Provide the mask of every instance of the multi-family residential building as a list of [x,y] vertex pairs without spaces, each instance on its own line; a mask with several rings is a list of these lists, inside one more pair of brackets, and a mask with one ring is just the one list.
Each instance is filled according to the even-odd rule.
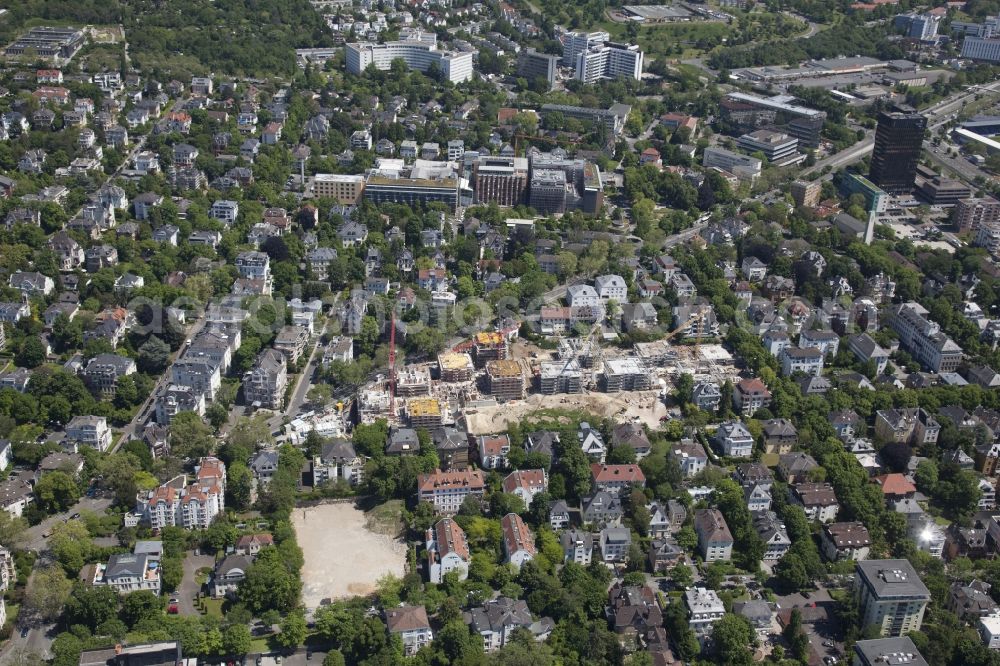
[[107,450],[111,444],[112,434],[105,417],[101,417],[89,415],[73,416],[65,430],[67,439],[90,447],[102,452]]
[[791,546],[791,541],[783,524],[775,512],[767,510],[752,512],[753,527],[760,537],[764,544],[765,550],[763,557],[763,561],[775,562],[781,559],[788,551]]
[[733,395],[734,408],[743,416],[750,416],[758,410],[769,406],[771,401],[771,395],[763,381],[757,378],[740,380],[734,388]]
[[821,535],[821,546],[823,554],[829,561],[848,560],[860,561],[867,559],[871,545],[871,540],[867,529],[862,522],[853,521],[849,522],[832,523],[824,525]]
[[481,637],[484,651],[488,653],[492,653],[506,645],[511,639],[517,629],[526,629],[536,641],[545,640],[551,632],[554,624],[550,618],[534,619],[526,601],[512,599],[504,595],[484,603],[481,607],[475,607],[463,614],[463,620],[470,626],[470,630]]
[[470,551],[464,530],[450,518],[444,518],[436,523],[433,527],[427,530],[425,541],[427,555],[428,575],[430,582],[440,584],[445,574],[455,571],[461,581],[467,578],[470,559]]
[[252,369],[244,375],[243,386],[244,396],[247,404],[256,404],[269,409],[280,409],[284,399],[284,395],[287,384],[287,369],[286,358],[280,351],[273,349],[265,349],[259,355]]
[[537,552],[534,543],[534,538],[527,526],[519,515],[514,513],[508,513],[501,519],[502,541],[505,560],[519,569],[523,564],[533,559]]
[[106,564],[98,564],[95,568],[95,573],[92,583],[96,585],[106,585],[120,594],[128,594],[132,592],[143,590],[149,591],[159,595],[161,588],[161,577],[159,563],[159,558],[148,553],[122,553],[112,555]]
[[939,325],[928,318],[929,312],[918,303],[912,301],[892,307],[889,314],[888,324],[899,335],[900,343],[912,356],[917,361],[930,371],[940,373],[956,371],[963,358],[962,349],[952,339],[942,332]]
[[645,487],[645,476],[637,464],[607,464],[591,463],[593,487],[599,491],[603,490],[613,495],[620,495],[634,486]]
[[688,626],[700,640],[710,635],[714,626],[726,613],[725,604],[714,590],[701,587],[695,587],[685,591],[684,597],[688,612]]
[[851,666],[930,666],[907,635],[896,638],[887,638],[857,641],[854,645],[854,659]]
[[806,517],[810,520],[825,523],[834,521],[839,511],[839,506],[834,489],[830,484],[824,482],[810,483],[799,483],[789,487],[790,499],[803,507]]
[[561,534],[560,539],[564,554],[564,560],[567,562],[571,561],[584,566],[589,565],[592,559],[593,545],[593,537],[590,532],[579,530],[567,530]]
[[694,527],[698,537],[698,546],[699,550],[705,562],[724,561],[729,561],[732,555],[733,537],[724,518],[718,509],[711,508],[696,511],[694,518]]
[[713,438],[713,442],[721,454],[730,457],[749,457],[752,453],[754,441],[752,434],[741,421],[730,421],[720,425]]
[[928,412],[922,408],[900,408],[894,409],[880,410],[876,412],[875,427],[876,436],[886,442],[908,443],[914,446],[936,443],[940,433],[941,427],[937,420]]
[[930,599],[930,593],[911,564],[906,560],[867,560],[856,563],[854,594],[860,608],[863,626],[876,626],[883,637],[896,637],[920,630],[925,609]]
[[438,469],[431,473],[422,474],[418,479],[418,488],[417,497],[418,501],[424,501],[432,503],[436,511],[444,515],[453,515],[457,512],[467,497],[481,498],[485,491],[485,478],[481,470],[455,470],[444,472]]
[[177,526],[189,529],[207,529],[218,515],[224,512],[225,502],[226,469],[223,462],[213,457],[200,458],[196,467],[194,480],[188,485],[186,476],[180,475],[151,491],[138,493],[136,514],[139,521],[148,524],[154,531],[169,526]]

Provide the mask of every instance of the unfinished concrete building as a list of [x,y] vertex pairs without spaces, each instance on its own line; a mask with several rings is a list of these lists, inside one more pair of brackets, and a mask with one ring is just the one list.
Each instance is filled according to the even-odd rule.
[[603,371],[599,378],[599,383],[602,389],[606,392],[635,391],[651,389],[651,377],[645,366],[638,357],[624,357],[622,358],[605,360]]
[[523,397],[524,387],[523,372],[519,362],[512,360],[494,360],[486,363],[486,389],[489,394],[499,399],[506,400],[517,400]]
[[583,376],[579,362],[575,359],[545,362],[540,364],[540,393],[548,395],[563,393],[573,393],[577,394],[583,392]]
[[506,338],[499,333],[493,332],[481,332],[476,334],[474,340],[473,347],[475,362],[477,367],[484,367],[486,363],[492,360],[505,360],[508,356],[508,344]]
[[399,371],[396,378],[396,394],[401,397],[425,396],[430,394],[431,385],[431,381],[429,369],[425,367],[412,365],[406,366]]
[[443,415],[441,405],[437,399],[431,398],[416,398],[408,401],[406,407],[407,417],[412,427],[417,428],[423,427],[429,429],[435,428],[441,426],[443,421]]
[[441,382],[466,382],[472,379],[474,371],[474,367],[471,356],[466,353],[447,352],[438,355],[438,363]]

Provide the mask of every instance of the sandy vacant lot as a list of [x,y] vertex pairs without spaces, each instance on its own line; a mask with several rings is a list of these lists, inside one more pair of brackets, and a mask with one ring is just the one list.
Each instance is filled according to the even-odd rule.
[[372,593],[379,578],[391,573],[401,577],[404,573],[406,549],[404,544],[387,536],[371,532],[365,527],[366,515],[349,502],[294,509],[292,520],[299,544],[303,551],[305,564],[302,572],[303,586],[303,602],[309,610],[318,607],[323,599],[335,599]]
[[621,422],[639,419],[654,430],[660,427],[660,419],[668,413],[660,397],[659,391],[636,391],[617,393],[598,393],[545,395],[532,394],[526,399],[494,407],[479,408],[475,414],[467,414],[468,430],[474,434],[485,434],[505,431],[510,423],[529,418],[533,412],[544,409],[581,409],[602,417],[609,417]]

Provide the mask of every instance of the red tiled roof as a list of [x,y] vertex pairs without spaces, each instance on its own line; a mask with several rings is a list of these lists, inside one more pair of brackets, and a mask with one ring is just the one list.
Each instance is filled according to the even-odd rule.
[[613,465],[594,463],[591,465],[592,475],[595,483],[605,483],[618,481],[629,483],[645,483],[645,477],[638,465],[630,464],[623,464]]
[[510,513],[501,518],[501,523],[504,539],[506,545],[507,553],[512,553],[522,550],[534,555],[536,551],[531,532],[518,514]]
[[908,495],[916,492],[916,487],[906,479],[904,475],[897,473],[887,474],[874,477],[873,482],[877,483],[881,488],[884,494],[889,495]]

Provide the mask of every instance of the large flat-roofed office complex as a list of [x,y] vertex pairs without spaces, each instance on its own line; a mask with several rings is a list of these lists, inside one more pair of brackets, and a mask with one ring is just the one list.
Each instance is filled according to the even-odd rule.
[[577,119],[595,123],[603,122],[606,128],[615,135],[621,134],[631,109],[629,105],[619,103],[605,109],[556,104],[543,104],[540,112],[543,116],[553,113],[561,113],[564,117]]
[[85,42],[84,32],[74,28],[37,27],[30,30],[8,46],[5,50],[5,55],[12,57],[34,57],[50,59],[57,61],[68,61],[76,54]]
[[739,137],[737,144],[740,149],[752,154],[756,152],[762,153],[769,162],[784,165],[803,158],[797,151],[798,140],[783,133],[766,130],[758,130]]
[[349,73],[360,74],[371,65],[382,71],[390,70],[393,60],[400,59],[405,62],[408,68],[425,73],[434,65],[438,67],[442,77],[453,83],[461,83],[471,78],[473,73],[473,53],[445,51],[438,50],[436,43],[429,40],[408,39],[381,44],[368,42],[345,44],[346,66]]
[[809,147],[818,147],[820,139],[820,133],[826,118],[826,112],[793,104],[794,97],[786,96],[764,97],[735,91],[725,96],[720,104],[722,119],[736,132],[747,132],[762,128],[777,128],[798,140],[800,144]]
[[410,167],[405,166],[401,160],[383,160],[378,161],[375,168],[370,171],[365,181],[364,198],[375,203],[402,203],[412,205],[419,203],[442,202],[452,210],[458,208],[460,179],[452,164],[447,162],[433,162],[418,160]]
[[518,53],[517,66],[517,74],[531,82],[543,78],[547,83],[549,91],[554,87],[558,68],[559,56],[539,52],[530,47]]
[[313,191],[316,197],[326,197],[335,199],[343,203],[356,204],[361,197],[364,187],[364,177],[360,175],[326,174],[316,174],[313,183]]

